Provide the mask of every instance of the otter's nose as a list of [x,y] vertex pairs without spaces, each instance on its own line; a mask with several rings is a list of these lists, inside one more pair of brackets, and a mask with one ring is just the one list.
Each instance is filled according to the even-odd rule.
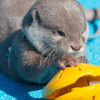
[[79,51],[82,47],[82,45],[71,45],[72,50],[77,51]]

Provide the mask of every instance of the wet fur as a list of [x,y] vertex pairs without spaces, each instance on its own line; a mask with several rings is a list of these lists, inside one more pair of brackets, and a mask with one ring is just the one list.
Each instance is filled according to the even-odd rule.
[[[2,34],[4,33],[0,33],[0,35],[2,38],[0,45],[0,52],[1,50],[0,59],[0,69],[7,74],[16,79],[22,80],[24,81],[33,82],[41,84],[48,82],[60,69],[59,67],[58,69],[58,63],[57,63],[59,58],[58,53],[60,55],[67,54],[71,54],[76,58],[80,60],[80,62],[87,62],[85,55],[85,47],[88,33],[87,30],[87,25],[84,12],[82,6],[74,0],[64,0],[57,2],[59,1],[53,0],[41,0],[31,7],[31,8],[25,16],[23,20],[22,29],[21,29],[20,22],[17,28],[16,27],[16,26],[11,27],[12,29],[8,31],[8,30],[5,31],[6,34],[3,36]],[[82,43],[83,47],[82,51],[80,52],[73,53],[70,49],[70,45],[73,44],[80,44],[80,42]],[[67,14],[66,9],[62,8],[60,8],[59,4],[65,4],[65,1],[69,3],[69,12],[70,10],[71,9],[76,9],[71,13],[68,12],[69,16],[69,18]],[[10,56],[10,66],[8,66],[7,58],[6,53],[11,43],[12,47],[12,50]],[[60,36],[54,32],[52,31],[54,30],[61,30],[65,33],[66,37],[65,38]],[[7,29],[9,26],[12,22],[11,23],[7,24],[9,23],[3,24],[6,26],[2,26],[0,29],[1,30]],[[74,18],[73,13],[77,14],[77,13],[81,16],[79,17],[75,17]],[[75,4],[74,8],[71,8],[70,4],[71,6],[71,4]],[[50,8],[49,7],[54,9],[56,10],[46,10]],[[18,15],[24,16],[24,12]],[[83,41],[82,38],[82,32],[86,37],[83,36]],[[11,34],[8,38],[8,34],[12,33],[13,32],[13,34]],[[23,33],[25,36],[25,38],[22,37]],[[9,21],[9,18],[5,18],[5,19]],[[46,51],[47,47],[50,50]],[[55,5],[52,5],[52,3],[53,1]],[[58,13],[57,8],[57,6],[59,10],[60,9]],[[75,20],[71,20],[72,17]],[[50,57],[47,57],[48,53]],[[72,40],[69,42],[70,38]],[[63,19],[63,20],[60,19],[64,18]],[[17,30],[19,31],[14,31]]]

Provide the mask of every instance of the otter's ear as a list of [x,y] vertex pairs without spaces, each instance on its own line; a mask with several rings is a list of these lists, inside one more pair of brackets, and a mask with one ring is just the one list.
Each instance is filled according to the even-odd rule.
[[35,23],[40,24],[41,22],[41,18],[39,13],[35,8],[34,11],[33,9],[31,13],[32,15],[34,24]]
[[39,13],[36,9],[29,11],[26,15],[23,20],[22,26],[24,27],[22,28],[28,28],[32,23],[35,24],[40,24],[41,23],[41,19]]

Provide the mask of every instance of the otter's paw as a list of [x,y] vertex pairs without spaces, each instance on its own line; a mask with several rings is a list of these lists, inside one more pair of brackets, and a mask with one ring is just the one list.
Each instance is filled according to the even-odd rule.
[[75,66],[80,63],[76,60],[78,59],[75,59],[72,55],[68,55],[64,54],[65,55],[62,55],[60,59],[59,58],[58,63],[62,69],[64,69],[69,66],[70,67]]

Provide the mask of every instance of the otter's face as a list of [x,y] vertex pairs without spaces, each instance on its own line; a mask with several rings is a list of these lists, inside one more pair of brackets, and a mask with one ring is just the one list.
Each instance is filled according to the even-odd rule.
[[[43,36],[42,40],[43,38],[42,42],[49,47],[60,54],[70,54],[75,55],[73,54],[84,52],[85,50],[87,37],[88,35],[88,25],[86,22],[86,30],[83,30],[83,28],[78,32],[75,33],[74,31],[73,33],[71,32],[69,33],[68,31],[64,31],[64,29],[48,29],[47,27],[47,29],[43,27],[44,28],[41,28],[43,33],[42,37]],[[79,30],[78,28],[80,27],[77,27],[77,30]],[[70,28],[70,30],[74,30],[72,29]]]
[[[86,42],[88,34],[88,27],[84,13],[82,6],[77,2],[74,0],[63,0],[58,2],[53,1],[53,5],[52,2],[49,2],[49,5],[46,4],[48,0],[44,0],[38,2],[34,5],[25,17],[23,23],[24,30],[27,38],[38,51],[44,54],[45,54],[51,50],[56,52],[60,54],[74,54],[82,52],[85,50]],[[42,2],[44,4],[45,2],[45,7],[42,6]],[[59,6],[54,6],[57,5]],[[53,0],[49,0],[51,1]],[[40,6],[39,4],[40,2]],[[75,6],[72,6],[73,5]],[[34,9],[35,8],[37,9]]]

